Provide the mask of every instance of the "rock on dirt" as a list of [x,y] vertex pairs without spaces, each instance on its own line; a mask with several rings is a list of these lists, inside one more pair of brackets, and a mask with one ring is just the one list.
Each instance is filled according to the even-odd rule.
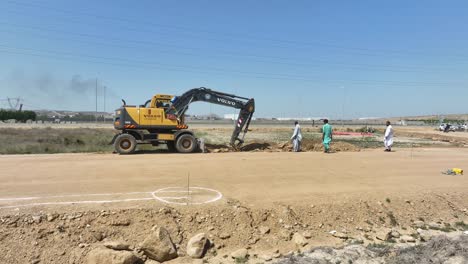
[[230,234],[225,232],[223,232],[219,234],[219,237],[224,240],[225,239],[226,239],[230,238]]
[[342,239],[348,239],[348,235],[340,232],[333,232],[332,236],[333,235],[335,237]]
[[294,233],[293,238],[292,238],[295,244],[302,247],[303,246],[307,245],[308,242],[307,241],[304,236],[298,233]]
[[117,251],[105,248],[98,248],[89,252],[87,256],[87,264],[136,264],[142,261],[137,257],[130,251]]
[[307,239],[313,238],[312,237],[312,233],[309,231],[305,231],[303,234],[303,236]]
[[120,241],[105,241],[103,245],[107,248],[115,250],[129,250],[129,246],[126,242]]
[[416,239],[413,237],[408,235],[404,235],[400,237],[400,241],[405,242],[412,243],[416,242]]
[[266,226],[260,226],[258,229],[260,233],[260,234],[264,235],[269,233],[270,232],[270,228]]
[[244,248],[240,249],[239,249],[231,253],[231,257],[235,259],[246,259],[246,258],[248,254],[248,250]]
[[150,233],[146,238],[140,246],[143,251],[148,258],[161,262],[167,261],[172,259],[177,258],[178,254],[174,244],[173,243],[168,230],[162,227],[160,227]]
[[389,241],[392,237],[392,231],[390,230],[385,229],[383,230],[378,232],[375,237],[376,237],[376,239],[383,241]]
[[188,242],[186,251],[188,256],[192,257],[193,258],[203,258],[209,245],[209,241],[207,238],[205,233],[199,233],[191,238]]

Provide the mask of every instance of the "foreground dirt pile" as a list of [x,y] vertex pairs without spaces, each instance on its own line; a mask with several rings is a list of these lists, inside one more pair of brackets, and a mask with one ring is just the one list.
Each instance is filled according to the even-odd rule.
[[[319,245],[340,246],[348,244],[358,244],[364,247],[381,247],[398,244],[417,245],[444,234],[456,232],[461,235],[468,229],[467,196],[456,194],[428,194],[409,200],[396,199],[382,201],[353,199],[345,202],[294,205],[280,204],[266,208],[250,207],[235,200],[227,200],[223,205],[203,207],[163,207],[72,212],[74,211],[58,212],[51,210],[27,213],[6,214],[0,215],[0,241],[2,248],[0,263],[104,263],[123,264],[146,263],[233,263],[260,263],[280,261],[285,257],[304,252],[309,252]],[[328,251],[322,254],[334,255]]]
[[[249,152],[261,151],[268,152],[291,152],[293,147],[291,142],[278,143],[266,142],[250,142],[244,144],[240,150],[240,151]],[[306,139],[302,141],[301,150],[307,152],[319,152],[323,151],[323,146],[320,140],[316,139]],[[360,151],[360,148],[352,144],[345,142],[334,142],[332,145],[332,151],[338,152],[345,151]],[[212,152],[216,153],[223,152],[231,152],[236,151],[229,146],[221,144],[206,144],[206,148],[208,152]]]

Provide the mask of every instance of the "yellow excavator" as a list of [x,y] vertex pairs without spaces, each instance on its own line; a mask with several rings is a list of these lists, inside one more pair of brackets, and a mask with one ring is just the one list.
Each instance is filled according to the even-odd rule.
[[160,94],[154,95],[151,100],[146,101],[143,105],[135,106],[127,105],[124,99],[122,107],[118,108],[115,113],[114,128],[120,131],[112,140],[116,152],[120,154],[130,154],[134,152],[138,144],[150,144],[157,146],[164,143],[170,151],[176,151],[180,153],[188,153],[195,152],[199,149],[197,140],[193,132],[189,130],[185,122],[185,114],[190,104],[194,102],[201,101],[235,108],[240,110],[230,141],[230,145],[235,149],[239,149],[243,143],[255,109],[255,102],[253,98],[247,98],[212,90],[204,87],[192,89],[179,96]]

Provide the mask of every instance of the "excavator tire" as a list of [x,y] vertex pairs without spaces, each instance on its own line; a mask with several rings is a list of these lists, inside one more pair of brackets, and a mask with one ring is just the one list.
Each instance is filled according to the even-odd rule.
[[197,147],[197,141],[195,137],[193,135],[189,134],[182,134],[177,138],[175,146],[176,150],[180,153],[190,153],[194,152]]
[[134,152],[136,148],[137,144],[135,137],[129,134],[121,134],[115,139],[114,146],[116,151],[120,154],[130,154]]

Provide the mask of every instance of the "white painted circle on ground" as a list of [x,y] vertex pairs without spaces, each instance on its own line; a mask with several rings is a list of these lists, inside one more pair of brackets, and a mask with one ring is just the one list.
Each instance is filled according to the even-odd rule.
[[185,205],[198,205],[210,203],[220,200],[222,198],[222,194],[217,190],[201,187],[189,187],[191,188],[183,187],[166,187],[152,192],[152,196],[157,200],[166,203],[170,204]]

